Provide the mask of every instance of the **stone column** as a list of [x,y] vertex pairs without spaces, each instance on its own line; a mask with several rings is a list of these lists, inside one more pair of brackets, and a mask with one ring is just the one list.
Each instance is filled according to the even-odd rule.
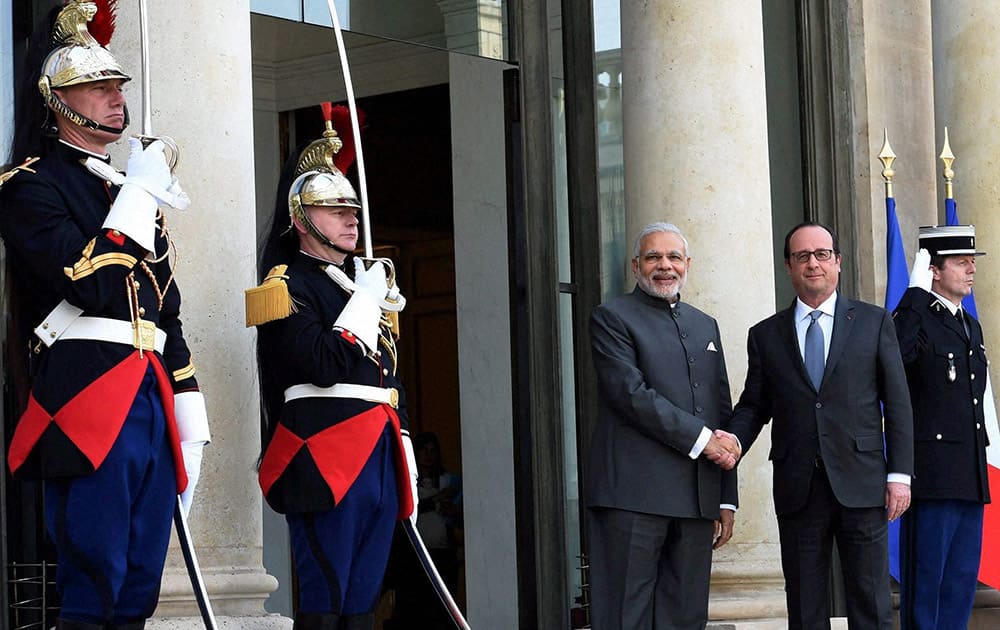
[[[943,130],[947,125],[955,161],[954,196],[958,203],[959,217],[962,223],[974,223],[977,228],[977,248],[991,255],[977,259],[975,294],[984,329],[994,360],[1000,355],[996,350],[1000,337],[1000,236],[1000,215],[997,211],[997,182],[1000,178],[1000,163],[996,160],[1000,147],[1000,114],[995,106],[1000,96],[1000,86],[996,81],[996,58],[1000,57],[1000,5],[963,0],[946,3],[933,3],[934,71],[938,154],[943,140]],[[941,164],[938,160],[937,177],[941,181]],[[943,196],[943,184],[939,189],[939,197]],[[943,209],[940,214],[940,223],[944,222]]]
[[[730,0],[707,4],[697,0],[654,0],[621,3],[625,187],[629,257],[633,236],[647,223],[663,219],[677,224],[689,239],[693,261],[684,299],[716,317],[720,323],[733,395],[740,394],[746,371],[745,340],[748,327],[774,312],[774,293],[764,71],[761,4]],[[780,618],[785,608],[776,523],[771,497],[771,467],[766,460],[770,433],[766,428],[740,468],[740,507],[734,539],[715,555],[710,616],[714,620]]]
[[[187,212],[167,211],[166,219],[176,244],[175,275],[182,292],[185,337],[192,349],[198,381],[207,401],[213,441],[206,449],[189,525],[214,608],[224,628],[290,628],[291,620],[266,615],[262,604],[277,583],[262,567],[261,495],[255,479],[255,462],[260,450],[258,393],[253,333],[244,327],[243,289],[255,284],[255,210],[251,78],[250,13],[248,0],[221,3],[182,0],[175,2],[149,2],[149,45],[153,132],[173,136],[181,151],[176,173],[193,202]],[[175,538],[171,546],[156,618],[147,628],[202,627]],[[132,119],[131,134],[140,132],[141,117],[138,3],[119,3],[118,26],[112,49],[134,80],[125,87]],[[123,166],[126,157],[120,152],[115,161]]]
[[847,50],[852,99],[853,120],[852,131],[854,185],[857,189],[855,235],[840,235],[857,239],[858,288],[861,300],[884,304],[886,280],[886,221],[884,180],[881,174],[883,166],[878,158],[883,142],[883,130],[887,128],[891,146],[898,157],[894,164],[894,194],[908,268],[916,251],[918,226],[935,223],[935,171],[933,74],[931,48],[931,3],[927,0],[902,3],[865,2],[852,5],[847,11],[846,39],[837,48]]
[[503,59],[505,40],[503,16],[503,9],[499,0],[436,0],[444,19],[447,48],[452,51],[479,55],[495,59]]
[[[957,201],[960,222],[976,224],[978,250],[991,254],[978,258],[975,285],[976,302],[989,354],[992,358],[991,379],[995,395],[1000,374],[996,369],[1000,336],[1000,218],[998,211],[997,182],[1000,178],[1000,119],[996,105],[1000,95],[1000,88],[996,81],[996,60],[1000,54],[1000,5],[969,0],[956,0],[946,3],[933,2],[934,75],[938,152],[943,141],[943,127],[948,126],[951,147],[955,156],[954,197]],[[981,588],[976,599],[976,608],[991,608],[974,611],[972,627],[995,627],[1000,619],[1000,593],[992,589]],[[994,429],[990,436],[993,443],[1000,438]],[[940,183],[942,165],[938,160],[937,172]],[[938,195],[943,197],[943,184]],[[942,210],[940,222],[945,222]]]

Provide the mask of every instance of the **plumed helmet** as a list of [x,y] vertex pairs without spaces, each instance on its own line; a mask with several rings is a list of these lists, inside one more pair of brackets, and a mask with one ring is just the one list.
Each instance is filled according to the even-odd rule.
[[53,90],[80,84],[110,79],[130,80],[112,54],[101,44],[107,44],[114,30],[115,4],[106,0],[100,3],[80,0],[70,0],[57,16],[52,33],[52,44],[58,46],[49,53],[42,65],[38,88],[49,107],[79,125],[99,129],[98,124],[72,110],[55,95]]
[[334,127],[333,120],[340,112],[341,107],[335,108],[329,102],[321,104],[326,127],[321,138],[310,143],[300,154],[295,171],[296,177],[289,188],[288,203],[290,218],[298,221],[316,238],[328,246],[335,247],[313,224],[305,210],[305,206],[346,207],[362,209],[357,193],[343,173],[353,159],[353,149],[349,143],[350,155],[345,161],[344,143]]
[[330,171],[310,170],[298,176],[293,182],[289,191],[289,208],[292,213],[300,212],[303,206],[343,206],[361,209],[361,204],[353,187],[346,177],[338,170],[334,168]]

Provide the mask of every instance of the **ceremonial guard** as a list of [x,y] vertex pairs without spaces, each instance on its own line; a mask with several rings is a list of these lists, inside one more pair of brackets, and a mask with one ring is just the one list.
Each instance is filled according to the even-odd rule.
[[11,440],[8,463],[15,477],[46,480],[44,513],[47,529],[58,555],[57,585],[61,600],[58,630],[142,629],[156,606],[178,492],[187,507],[197,479],[202,449],[209,436],[205,407],[179,317],[181,300],[169,258],[173,246],[161,207],[186,207],[188,199],[169,171],[161,140],[145,146],[133,137],[125,175],[111,167],[107,147],[121,137],[129,121],[121,86],[130,79],[107,49],[114,23],[113,3],[72,1],[50,15],[51,32],[31,46],[40,70],[28,79],[41,90],[42,100],[18,108],[15,167],[0,178],[0,228],[19,292],[13,300],[30,321],[31,394]]
[[980,561],[984,505],[990,502],[986,457],[987,437],[983,406],[988,367],[982,327],[962,306],[962,299],[971,294],[976,265],[975,228],[970,225],[920,227],[919,244],[909,287],[893,315],[907,376],[913,408],[915,449],[915,473],[912,480],[912,506],[902,519],[900,537],[902,628],[919,630],[965,628],[971,613]]
[[328,131],[304,150],[279,188],[276,213],[261,265],[269,270],[261,286],[247,291],[247,325],[258,325],[258,347],[268,438],[259,472],[260,486],[270,506],[287,517],[298,584],[296,630],[371,630],[397,519],[416,518],[416,467],[407,425],[403,389],[397,377],[393,317],[406,303],[394,285],[391,261],[356,257],[361,203],[344,174],[352,154],[333,129],[330,104],[323,104]]

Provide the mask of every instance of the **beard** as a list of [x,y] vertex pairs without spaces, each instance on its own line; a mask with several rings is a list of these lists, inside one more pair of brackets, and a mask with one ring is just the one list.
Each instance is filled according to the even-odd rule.
[[[679,275],[674,273],[660,272],[655,272],[649,275],[637,274],[637,282],[641,289],[649,295],[654,297],[672,302],[676,300],[686,281],[686,275]],[[674,284],[668,287],[661,287],[654,283],[655,279],[675,278],[676,280]]]

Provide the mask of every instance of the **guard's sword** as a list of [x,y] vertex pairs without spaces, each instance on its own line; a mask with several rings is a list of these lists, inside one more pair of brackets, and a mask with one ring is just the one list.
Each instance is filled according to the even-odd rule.
[[412,545],[421,564],[434,589],[455,625],[460,630],[471,630],[466,620],[436,568],[430,555],[418,532],[409,518],[404,518],[402,521],[405,532]]
[[328,5],[336,38],[347,98],[353,136],[355,140],[356,160],[359,182],[359,192],[361,204],[363,241],[366,258],[373,259],[373,252],[365,169],[360,132],[360,127],[352,79],[349,69],[345,45],[343,39],[342,31],[336,8],[333,0],[328,0]]
[[190,579],[199,610],[207,630],[217,630],[217,625],[209,597],[201,573],[195,552],[195,547],[189,530],[180,496],[178,495],[174,513],[174,521],[181,550]]
[[156,140],[161,140],[165,146],[165,154],[169,170],[173,171],[180,156],[176,142],[169,136],[155,136],[152,131],[151,96],[150,83],[147,14],[146,0],[138,0],[140,35],[140,58],[141,80],[142,109],[141,122],[141,134],[136,137],[142,141],[144,146],[147,146]]

